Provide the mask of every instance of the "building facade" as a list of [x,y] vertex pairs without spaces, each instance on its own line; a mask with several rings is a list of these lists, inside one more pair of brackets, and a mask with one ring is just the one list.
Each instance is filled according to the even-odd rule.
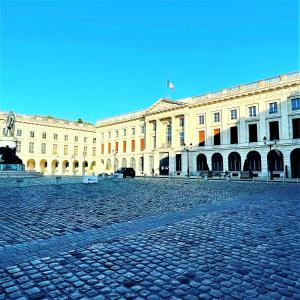
[[[270,171],[276,176],[286,174],[290,177],[300,177],[300,72],[296,72],[207,94],[174,101],[162,98],[145,110],[97,121],[96,126],[37,116],[17,116],[16,135],[19,141],[18,154],[23,161],[27,169],[33,169],[48,174],[57,174],[110,173],[122,166],[133,167],[138,175],[149,175],[153,174],[178,176],[195,175],[208,170],[218,173],[228,171],[237,176],[244,170],[250,170],[255,176],[266,177]],[[0,116],[0,126],[4,129],[6,116],[3,112]]]
[[[17,154],[22,160],[27,170],[35,170],[48,175],[60,174],[63,175],[82,175],[84,172],[89,173],[96,172],[96,141],[95,128],[92,124],[80,123],[49,117],[22,115],[16,115],[16,124],[15,135],[18,139],[17,146]],[[0,113],[0,126],[1,134],[4,134],[5,124],[7,113]]]
[[[300,74],[296,72],[231,88],[200,96],[188,98],[177,101],[171,101],[167,99],[161,99],[146,110],[98,121],[96,125],[96,134],[100,151],[100,172],[109,172],[121,166],[130,166],[135,168],[139,174],[180,175],[196,175],[202,171],[211,170],[216,173],[227,170],[238,176],[241,170],[251,170],[255,176],[266,177],[271,169],[275,176],[282,174],[285,170],[289,177],[300,177]],[[270,149],[269,145],[276,140],[276,144]]]

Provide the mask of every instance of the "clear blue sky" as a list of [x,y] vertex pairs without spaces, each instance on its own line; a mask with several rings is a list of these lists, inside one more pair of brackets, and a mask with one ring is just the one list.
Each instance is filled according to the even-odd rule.
[[299,70],[299,15],[298,1],[126,1],[5,1],[1,0],[1,65],[0,110],[4,111],[13,110],[18,113],[49,115],[74,120],[82,117],[85,121],[94,122],[98,119],[146,108],[164,95],[164,81],[167,76],[175,85],[175,91],[172,95],[173,100],[200,94],[289,72]]

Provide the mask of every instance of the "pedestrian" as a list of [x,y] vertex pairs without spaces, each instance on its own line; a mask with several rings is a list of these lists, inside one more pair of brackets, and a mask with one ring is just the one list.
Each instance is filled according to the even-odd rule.
[[154,168],[152,168],[152,177],[154,177]]

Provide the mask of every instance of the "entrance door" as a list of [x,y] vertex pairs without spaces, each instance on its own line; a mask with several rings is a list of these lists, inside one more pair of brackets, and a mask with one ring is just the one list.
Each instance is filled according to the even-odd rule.
[[291,153],[290,158],[291,164],[291,168],[292,178],[300,178],[300,148],[295,148]]
[[169,175],[169,153],[160,153],[160,175]]

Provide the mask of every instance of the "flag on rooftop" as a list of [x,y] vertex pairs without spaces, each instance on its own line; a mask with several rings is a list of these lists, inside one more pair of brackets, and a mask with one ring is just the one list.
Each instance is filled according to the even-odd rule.
[[172,91],[174,91],[175,87],[173,83],[168,79],[167,80],[167,88],[168,88]]

